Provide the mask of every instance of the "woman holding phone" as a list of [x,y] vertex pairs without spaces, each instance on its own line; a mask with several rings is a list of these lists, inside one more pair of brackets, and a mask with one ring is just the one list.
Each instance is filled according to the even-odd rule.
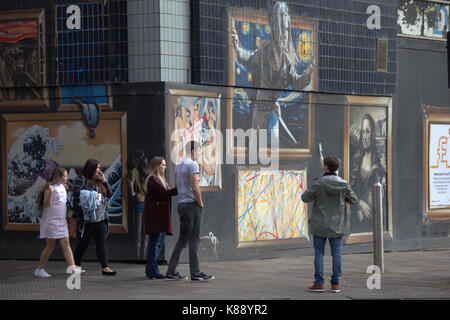
[[[85,179],[85,183],[79,189],[74,186],[73,193],[78,192],[82,209],[79,218],[79,242],[75,250],[74,258],[77,266],[81,265],[82,258],[86,251],[92,236],[96,244],[96,250],[97,256],[101,263],[103,275],[114,276],[116,272],[109,268],[106,242],[109,232],[108,199],[112,194],[111,188],[101,169],[99,161],[92,159],[88,159],[85,164],[82,173]],[[94,208],[87,208],[86,203],[94,204]],[[94,197],[93,201],[89,201],[89,197]]]

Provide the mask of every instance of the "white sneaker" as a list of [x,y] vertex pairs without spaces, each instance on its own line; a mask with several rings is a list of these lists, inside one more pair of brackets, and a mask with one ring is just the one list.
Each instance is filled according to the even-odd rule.
[[71,274],[75,273],[76,270],[78,270],[77,273],[82,273],[86,271],[79,266],[73,265],[70,266],[68,266],[66,270],[66,274]]
[[42,269],[36,268],[34,274],[36,277],[47,278],[51,277],[51,275],[46,272],[45,269]]
[[72,275],[79,275],[83,272],[85,272],[85,270],[83,270],[80,268],[76,268],[72,270]]

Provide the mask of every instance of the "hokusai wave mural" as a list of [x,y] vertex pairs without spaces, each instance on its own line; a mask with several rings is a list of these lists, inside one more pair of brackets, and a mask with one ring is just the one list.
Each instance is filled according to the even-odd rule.
[[123,195],[122,172],[123,164],[126,157],[126,147],[123,143],[123,118],[126,114],[115,112],[103,115],[96,130],[97,134],[95,139],[90,139],[80,115],[62,113],[51,115],[24,114],[20,115],[3,115],[2,125],[5,129],[6,135],[2,137],[2,154],[7,155],[6,165],[3,169],[3,224],[5,229],[26,230],[38,230],[42,213],[38,209],[36,198],[55,168],[61,166],[68,170],[69,184],[74,177],[80,173],[87,158],[94,158],[99,160],[103,170],[113,190],[113,195],[108,202],[111,229],[118,232],[127,227],[126,211],[124,207]]

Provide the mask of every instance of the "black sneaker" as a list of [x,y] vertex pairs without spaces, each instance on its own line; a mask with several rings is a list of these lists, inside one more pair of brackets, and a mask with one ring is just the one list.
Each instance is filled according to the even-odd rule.
[[206,274],[202,272],[197,275],[193,276],[191,276],[191,281],[204,281],[206,282],[214,279],[214,276],[212,275],[206,275]]
[[188,278],[184,276],[181,276],[179,272],[174,273],[176,274],[166,274],[165,280],[166,279],[168,281],[174,281],[185,280]]

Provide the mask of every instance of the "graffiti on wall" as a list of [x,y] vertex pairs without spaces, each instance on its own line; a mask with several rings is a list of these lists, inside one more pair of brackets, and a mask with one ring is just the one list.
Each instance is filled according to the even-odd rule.
[[387,111],[386,107],[369,107],[360,106],[356,107],[351,107],[349,113],[349,122],[350,134],[349,132],[350,156],[349,181],[353,190],[357,194],[359,201],[355,204],[350,206],[351,213],[350,222],[350,229],[352,234],[359,233],[367,233],[372,232],[372,218],[373,214],[372,209],[372,186],[377,182],[381,183],[383,192],[384,229],[386,230],[388,221],[387,192],[388,185],[387,180]]
[[102,118],[96,130],[97,135],[95,140],[88,137],[87,129],[84,125],[80,115],[59,113],[39,118],[36,114],[3,115],[3,124],[6,130],[6,136],[2,136],[2,154],[7,157],[6,162],[7,166],[3,169],[4,193],[7,192],[4,203],[4,229],[17,229],[38,230],[42,212],[38,210],[36,199],[42,188],[49,179],[52,172],[56,167],[64,167],[68,172],[69,182],[81,173],[84,164],[89,157],[99,160],[106,177],[112,186],[113,194],[108,201],[110,222],[111,226],[117,226],[119,230],[126,225],[125,212],[122,199],[122,170],[123,158],[127,148],[122,145],[122,113],[110,113]]
[[249,170],[240,170],[237,177],[238,181],[237,200],[238,214],[237,219],[239,244],[259,241],[264,240],[280,240],[304,238],[308,238],[307,215],[306,205],[301,200],[301,194],[306,186],[306,171],[296,170],[283,170],[271,171]]
[[199,143],[201,147],[200,156],[198,162],[200,170],[199,176],[201,189],[205,191],[215,191],[220,189],[222,185],[221,164],[221,151],[220,114],[220,95],[215,93],[199,92],[180,90],[171,90],[170,103],[170,124],[169,128],[171,164],[170,169],[171,182],[173,179],[174,166],[179,163],[186,155],[185,147],[186,143],[193,140]]
[[46,94],[44,89],[40,87],[43,82],[45,74],[43,70],[45,63],[44,50],[40,50],[44,40],[40,22],[40,11],[26,12],[11,14],[7,12],[0,13],[0,105],[9,105],[17,101],[23,104],[29,104],[41,100]]
[[[293,150],[310,148],[310,129],[309,124],[311,108],[308,102],[309,96],[304,92],[316,89],[317,75],[316,61],[317,57],[317,28],[316,21],[290,15],[288,5],[284,2],[275,2],[272,8],[267,12],[232,8],[229,12],[229,46],[230,50],[229,73],[230,85],[236,88],[230,90],[230,99],[228,108],[229,126],[233,129],[244,129],[267,130],[270,137],[275,136],[279,142],[280,149],[286,148]],[[259,88],[254,90],[249,88]]]
[[402,35],[417,36],[423,36],[431,38],[444,39],[448,30],[450,5],[420,0],[399,0],[397,24],[398,22],[398,33]]

